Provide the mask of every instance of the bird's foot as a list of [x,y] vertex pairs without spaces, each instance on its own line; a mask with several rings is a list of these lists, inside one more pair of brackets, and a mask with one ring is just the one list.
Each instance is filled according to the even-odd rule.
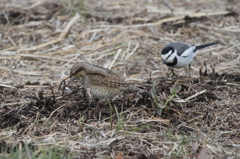
[[90,88],[88,88],[86,89],[88,96],[89,104],[91,104],[93,100],[90,90]]

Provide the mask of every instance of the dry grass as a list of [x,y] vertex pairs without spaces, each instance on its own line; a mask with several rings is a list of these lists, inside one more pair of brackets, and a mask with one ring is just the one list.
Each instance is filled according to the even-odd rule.
[[[69,148],[71,154],[85,158],[174,158],[214,158],[239,158],[240,137],[239,133],[240,121],[240,76],[239,72],[240,64],[240,45],[239,41],[240,25],[239,11],[240,5],[237,0],[214,0],[184,1],[172,0],[152,1],[148,0],[116,1],[103,0],[99,1],[52,1],[54,2],[25,0],[19,1],[10,1],[2,0],[0,4],[1,8],[0,17],[0,103],[0,136],[2,140],[0,146],[0,152],[4,144],[13,145],[22,141],[29,143],[38,147],[52,145]],[[171,95],[169,90],[177,80],[182,89],[170,103],[169,108],[163,110],[162,115],[153,114],[152,99],[144,94],[121,95],[109,105],[105,103],[93,103],[89,106],[85,93],[79,90],[76,84],[70,86],[71,91],[63,97],[57,89],[62,79],[67,76],[72,65],[81,61],[86,61],[90,63],[108,68],[122,76],[129,82],[136,83],[147,90],[151,89],[149,83],[152,79],[156,84],[157,95],[165,102]],[[188,73],[184,68],[176,71],[180,78],[170,79],[165,76],[168,71],[166,66],[161,65],[160,51],[168,42],[179,41],[192,44],[200,44],[210,42],[219,41],[223,44],[208,48],[200,52],[192,64],[193,78],[183,78]],[[202,77],[198,76],[201,69]],[[109,108],[112,107],[113,116]]]

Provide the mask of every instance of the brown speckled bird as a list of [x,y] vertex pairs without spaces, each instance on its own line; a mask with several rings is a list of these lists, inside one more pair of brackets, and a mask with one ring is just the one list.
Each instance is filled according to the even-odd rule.
[[118,94],[122,91],[135,91],[146,92],[146,91],[124,82],[123,78],[112,72],[111,70],[84,62],[80,62],[72,66],[70,73],[70,81],[69,83],[74,80],[78,80],[86,90],[88,95],[89,95],[90,99],[92,99],[92,97],[102,99],[110,98]]

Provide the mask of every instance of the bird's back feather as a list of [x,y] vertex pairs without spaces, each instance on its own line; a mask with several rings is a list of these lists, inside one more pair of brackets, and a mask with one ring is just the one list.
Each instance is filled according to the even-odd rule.
[[183,53],[188,49],[189,49],[191,45],[186,44],[178,42],[173,42],[175,43],[171,43],[166,46],[167,47],[172,47],[178,51],[178,54],[179,56]]

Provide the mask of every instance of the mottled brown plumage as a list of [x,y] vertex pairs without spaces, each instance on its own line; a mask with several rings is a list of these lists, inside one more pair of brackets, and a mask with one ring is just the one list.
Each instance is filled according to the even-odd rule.
[[85,62],[81,62],[76,64],[71,68],[70,73],[70,82],[74,80],[78,80],[87,91],[87,92],[91,99],[91,95],[95,98],[104,99],[112,97],[118,94],[122,91],[144,91],[134,86],[124,82],[124,79],[119,76],[111,71],[111,70],[94,65]]

